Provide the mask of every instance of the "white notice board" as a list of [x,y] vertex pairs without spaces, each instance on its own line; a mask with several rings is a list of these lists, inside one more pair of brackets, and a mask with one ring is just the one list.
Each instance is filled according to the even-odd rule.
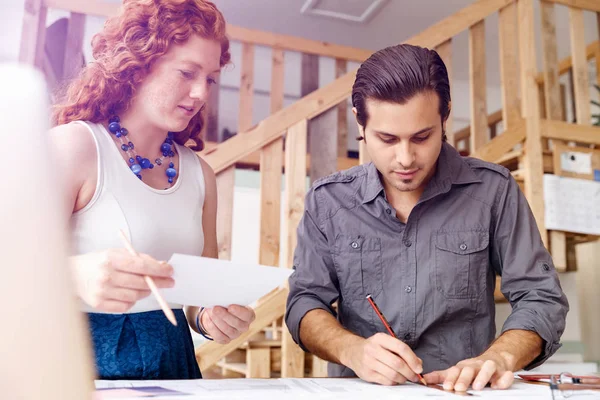
[[596,235],[600,235],[600,182],[559,176],[545,173],[544,178],[545,224],[547,229]]

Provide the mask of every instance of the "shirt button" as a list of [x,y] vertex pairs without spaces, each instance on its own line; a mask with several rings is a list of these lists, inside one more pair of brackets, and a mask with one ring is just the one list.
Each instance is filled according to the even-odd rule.
[[391,209],[386,209],[386,212],[389,216],[391,213]]
[[359,248],[359,244],[356,242],[352,242],[351,245],[352,248],[355,249]]
[[460,247],[460,250],[465,251],[467,249],[467,245],[463,243],[464,244],[462,244],[458,247]]
[[410,293],[412,291],[412,287],[410,286],[406,286],[405,288],[405,292]]
[[404,243],[406,247],[411,247],[412,243],[410,240],[406,240]]
[[405,341],[406,340],[410,340],[411,337],[410,333],[406,333],[404,336]]
[[542,266],[543,270],[547,272],[548,271],[550,270],[550,266],[546,263],[545,262]]

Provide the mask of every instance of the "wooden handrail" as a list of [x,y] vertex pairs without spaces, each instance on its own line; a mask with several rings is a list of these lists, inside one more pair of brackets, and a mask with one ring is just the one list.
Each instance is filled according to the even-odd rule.
[[[586,48],[586,59],[589,60],[593,58],[598,54],[600,55],[600,40],[590,43]],[[572,67],[572,57],[568,56],[559,62],[558,71],[559,76],[564,74],[568,72]],[[537,84],[543,84],[544,81],[543,74],[539,73],[536,78]]]
[[[216,150],[205,156],[206,160],[217,173],[233,165],[241,159],[280,137],[291,126],[303,119],[309,119],[319,115],[347,98],[350,94],[356,71],[352,71],[344,75],[328,85],[317,90],[284,109],[272,115],[247,132],[240,133],[219,146]],[[515,0],[479,0],[406,41],[408,43],[429,48],[434,48],[467,29],[475,23],[513,2]]]
[[[324,56],[353,61],[362,62],[372,54],[371,50],[339,45],[331,43],[301,38],[289,35],[278,34],[256,30],[228,24],[227,27],[227,34],[230,40],[299,52]],[[97,16],[108,17],[116,15],[121,4],[117,3],[109,3],[97,0],[44,0],[47,8],[59,9],[77,13]]]
[[600,2],[597,0],[547,0],[549,1],[571,7],[582,9],[588,11],[600,12]]

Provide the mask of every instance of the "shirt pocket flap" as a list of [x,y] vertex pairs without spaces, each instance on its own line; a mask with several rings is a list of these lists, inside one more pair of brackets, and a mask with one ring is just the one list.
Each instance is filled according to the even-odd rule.
[[478,252],[483,250],[489,246],[489,233],[484,231],[459,231],[457,232],[438,232],[436,236],[436,247],[441,250],[448,251],[457,254],[464,255]]

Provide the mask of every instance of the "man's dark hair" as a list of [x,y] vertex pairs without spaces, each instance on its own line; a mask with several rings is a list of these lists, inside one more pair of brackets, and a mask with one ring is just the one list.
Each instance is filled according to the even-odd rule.
[[[430,91],[435,92],[439,98],[439,112],[442,123],[447,119],[450,113],[451,98],[448,74],[444,63],[436,51],[416,46],[405,44],[401,44],[382,49],[370,56],[358,69],[355,81],[352,90],[352,102],[357,111],[357,121],[365,129],[368,119],[365,100],[370,99],[404,104],[417,94]],[[442,140],[446,140],[445,132]]]

